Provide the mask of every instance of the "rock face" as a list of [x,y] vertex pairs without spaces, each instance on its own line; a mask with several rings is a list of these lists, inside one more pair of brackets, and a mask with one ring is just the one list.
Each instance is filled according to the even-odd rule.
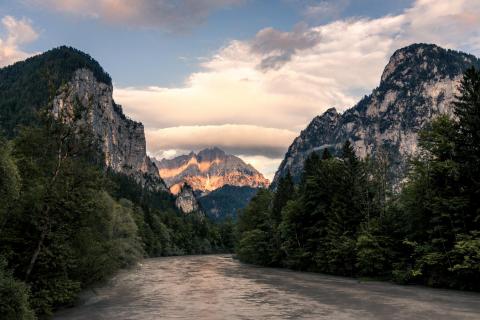
[[268,187],[269,181],[263,175],[250,165],[245,163],[239,158],[235,156],[227,154],[219,148],[204,149],[197,154],[191,152],[190,154],[177,157],[173,159],[163,159],[160,161],[156,161],[160,175],[170,189],[173,194],[179,193],[182,185],[186,183],[190,185],[194,191],[199,191],[203,193],[207,193],[225,185],[240,186],[248,186],[253,188],[264,187]]
[[310,153],[327,148],[334,152],[338,151],[346,140],[350,140],[359,157],[373,156],[381,150],[389,156],[392,182],[397,183],[404,174],[407,157],[416,153],[418,132],[426,123],[439,114],[452,114],[451,104],[457,91],[457,87],[465,69],[471,66],[480,67],[480,62],[475,56],[426,44],[415,44],[396,51],[385,68],[379,86],[369,95],[360,100],[355,106],[341,114],[334,109],[328,109],[324,114],[313,119],[306,129],[292,143],[275,175],[271,188],[275,188],[278,179],[290,171],[296,183],[300,180],[304,162]]
[[53,110],[56,114],[61,110],[72,112],[75,103],[80,103],[83,107],[88,108],[88,119],[94,132],[100,139],[106,165],[116,172],[132,176],[145,187],[155,190],[168,190],[160,177],[156,166],[146,153],[146,144],[143,125],[128,118],[123,113],[122,108],[113,101],[112,94],[112,85],[98,81],[91,70],[82,68],[75,71],[72,79],[67,85],[61,88],[53,103]]
[[175,203],[178,209],[179,209],[184,213],[189,214],[187,213],[198,212],[199,210],[199,205],[195,196],[193,189],[187,184],[183,184],[185,185],[182,185],[176,199]]

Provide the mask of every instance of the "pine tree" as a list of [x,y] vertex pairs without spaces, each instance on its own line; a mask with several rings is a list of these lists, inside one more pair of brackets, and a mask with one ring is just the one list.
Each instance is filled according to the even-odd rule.
[[322,156],[322,160],[327,160],[331,158],[332,158],[331,152],[330,154],[328,147],[327,149],[326,147],[323,151]]
[[294,187],[293,179],[291,175],[290,171],[287,171],[286,175],[280,178],[278,184],[273,200],[272,207],[272,216],[275,224],[278,225],[281,220],[281,212],[283,208],[288,201],[293,198],[295,192]]
[[359,160],[352,145],[348,139],[344,144],[342,148],[341,158],[349,164],[349,165],[353,167],[357,165]]
[[454,113],[458,117],[457,128],[458,133],[454,141],[457,160],[460,164],[464,194],[469,199],[469,207],[467,210],[467,224],[476,230],[480,229],[480,71],[472,67],[466,71],[459,87],[459,92],[454,103]]
[[19,196],[20,188],[20,175],[16,164],[11,154],[11,144],[2,137],[0,135],[0,194],[2,195],[0,198],[0,234],[2,231],[3,227],[7,224],[12,207]]

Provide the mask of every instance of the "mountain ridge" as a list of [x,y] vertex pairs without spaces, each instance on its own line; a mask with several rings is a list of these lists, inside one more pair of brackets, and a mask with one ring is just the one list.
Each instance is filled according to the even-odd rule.
[[480,60],[473,55],[444,48],[431,44],[412,44],[412,45],[396,50],[385,67],[379,84],[370,95],[363,97],[357,104],[340,114],[334,108],[330,108],[321,115],[315,117],[291,144],[272,181],[271,188],[275,189],[279,179],[290,171],[295,182],[299,182],[305,160],[311,152],[320,152],[327,147],[334,155],[346,140],[350,140],[359,157],[373,156],[378,152],[385,152],[391,165],[390,176],[394,184],[398,184],[406,169],[406,158],[417,151],[417,136],[424,124],[437,115],[442,114],[451,114],[450,104],[453,100],[464,71],[470,66],[480,67]]
[[195,191],[209,192],[219,188],[225,185],[240,186],[249,186],[255,188],[269,186],[269,181],[258,171],[251,165],[246,163],[238,157],[226,153],[218,147],[212,147],[201,150],[197,153],[193,152],[170,159],[155,160],[160,175],[170,189],[173,194],[179,193],[181,186],[185,183],[189,184]]

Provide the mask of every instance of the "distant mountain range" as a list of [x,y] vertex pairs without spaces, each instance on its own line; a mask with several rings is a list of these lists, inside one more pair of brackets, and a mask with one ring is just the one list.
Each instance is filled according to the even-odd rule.
[[217,147],[202,150],[197,153],[192,152],[172,159],[155,160],[160,174],[172,193],[179,196],[178,205],[189,211],[198,206],[192,202],[192,193],[199,200],[201,209],[214,218],[222,219],[226,216],[235,216],[236,210],[241,209],[247,204],[259,188],[267,188],[270,182],[251,165],[246,163],[238,157],[226,153]]
[[464,71],[471,66],[480,67],[480,60],[473,55],[446,49],[430,44],[414,44],[398,50],[391,57],[382,74],[379,86],[369,95],[364,97],[353,107],[340,114],[333,108],[329,109],[323,114],[314,118],[310,123],[291,144],[275,175],[271,188],[275,189],[279,179],[289,171],[297,183],[301,178],[304,161],[313,152],[321,153],[326,147],[335,155],[347,139],[352,143],[359,157],[375,156],[381,151],[389,161],[389,175],[393,184],[397,185],[404,175],[408,157],[417,151],[417,134],[427,122],[439,114],[452,114],[451,104]]
[[170,159],[155,160],[160,175],[170,189],[172,193],[177,194],[184,183],[190,184],[194,191],[209,192],[218,189],[225,185],[238,186],[248,186],[253,188],[264,187],[268,187],[269,181],[259,172],[255,168],[238,157],[226,153],[217,147],[205,149],[197,153],[192,152],[187,155],[183,155]]

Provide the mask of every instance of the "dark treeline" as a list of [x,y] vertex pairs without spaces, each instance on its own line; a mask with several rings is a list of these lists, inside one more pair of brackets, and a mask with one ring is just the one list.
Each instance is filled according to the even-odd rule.
[[200,214],[183,215],[176,210],[173,197],[165,192],[144,189],[132,178],[107,171],[102,165],[102,156],[90,126],[84,122],[86,110],[77,105],[73,115],[53,115],[48,108],[40,112],[35,124],[19,128],[16,136],[10,140],[0,137],[0,318],[5,319],[33,319],[37,317],[48,317],[57,306],[72,304],[80,290],[111,275],[118,269],[132,265],[142,257],[204,253],[229,252],[233,247],[233,223],[214,224]]
[[239,217],[237,253],[241,260],[251,263],[348,276],[372,277],[404,283],[416,283],[439,287],[480,290],[480,73],[472,68],[466,72],[460,87],[460,92],[453,106],[455,117],[440,116],[427,125],[419,136],[420,153],[412,162],[406,181],[399,192],[393,192],[388,183],[388,158],[385,152],[378,151],[374,159],[358,160],[348,140],[338,157],[332,157],[326,148],[321,157],[314,153],[306,160],[302,181],[295,187],[289,174],[280,180],[275,193],[265,190],[260,191]]

